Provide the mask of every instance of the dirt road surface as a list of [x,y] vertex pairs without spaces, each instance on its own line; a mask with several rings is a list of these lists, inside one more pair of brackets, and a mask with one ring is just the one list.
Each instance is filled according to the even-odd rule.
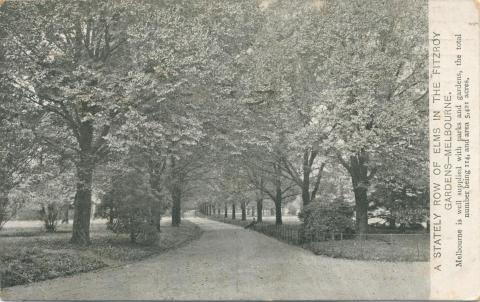
[[115,300],[146,299],[201,299],[205,300],[226,299],[260,299],[264,300],[277,299],[390,299],[427,299],[429,290],[429,270],[428,263],[396,263],[346,260],[317,256],[306,250],[280,242],[253,231],[245,230],[239,227],[199,218],[188,218],[205,230],[201,238],[183,247],[140,262],[121,267],[105,269],[73,276],[40,282],[26,286],[17,286],[6,289],[0,293],[0,297],[5,300],[34,299],[64,300],[79,299],[111,299]]

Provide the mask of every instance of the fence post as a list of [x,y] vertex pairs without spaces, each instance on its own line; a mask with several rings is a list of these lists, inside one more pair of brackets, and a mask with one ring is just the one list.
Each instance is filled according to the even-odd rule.
[[335,232],[332,232],[331,235],[331,240],[334,241],[335,241]]
[[340,239],[342,242],[343,238],[343,232],[340,232]]

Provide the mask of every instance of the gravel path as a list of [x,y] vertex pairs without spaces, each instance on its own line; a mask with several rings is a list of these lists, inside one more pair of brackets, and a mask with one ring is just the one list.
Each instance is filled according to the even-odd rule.
[[115,300],[124,299],[201,299],[205,300],[224,299],[260,299],[264,300],[281,299],[427,299],[429,288],[429,270],[428,263],[394,263],[357,261],[336,259],[315,255],[308,251],[278,241],[258,233],[230,225],[199,218],[188,218],[205,230],[201,238],[183,247],[146,260],[118,268],[112,268],[36,283],[32,285],[12,287],[1,292],[0,297],[7,300],[14,299],[111,299]]

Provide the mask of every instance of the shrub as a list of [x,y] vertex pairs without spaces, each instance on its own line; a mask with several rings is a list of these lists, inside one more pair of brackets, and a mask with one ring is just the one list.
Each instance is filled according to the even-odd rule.
[[299,217],[303,222],[303,236],[310,238],[320,233],[340,232],[345,233],[353,232],[354,228],[353,215],[354,214],[353,207],[347,203],[342,201],[335,201],[331,202],[314,202],[308,205],[300,212]]
[[147,220],[149,215],[143,212],[142,209],[136,209],[132,211],[119,211],[119,216],[113,220],[113,223],[107,223],[107,227],[111,230],[116,233],[126,233],[130,235],[130,240],[133,242],[145,245],[152,245],[158,243],[158,232],[155,226],[148,221]]
[[140,173],[141,171],[131,169],[124,174],[115,178],[112,182],[112,187],[104,197],[102,202],[108,210],[109,221],[106,227],[117,233],[128,233],[132,242],[143,244],[155,244],[158,240],[158,232],[154,223],[153,215],[159,214],[155,212],[154,206],[157,206],[156,197],[152,192],[149,181],[145,173]]
[[45,230],[48,232],[55,232],[56,230],[60,208],[58,204],[54,202],[53,202],[46,204],[46,208],[42,203],[39,213],[41,218],[44,223]]

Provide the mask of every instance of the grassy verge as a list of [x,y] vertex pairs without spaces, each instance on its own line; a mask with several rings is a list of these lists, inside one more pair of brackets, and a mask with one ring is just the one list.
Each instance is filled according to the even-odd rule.
[[[331,240],[316,242],[302,242],[300,238],[300,231],[301,225],[290,224],[274,227],[272,222],[263,222],[262,225],[256,225],[255,230],[269,236],[293,245],[297,245],[309,250],[318,255],[323,255],[331,257],[359,260],[398,261],[414,262],[415,261],[429,261],[429,234],[370,234],[367,239]],[[221,222],[242,226],[248,225],[251,221],[234,220],[217,216],[208,216],[207,218]]]
[[202,232],[197,226],[188,221],[183,221],[180,227],[172,227],[168,225],[162,225],[159,243],[153,246],[144,246],[131,243],[127,235],[116,235],[107,230],[104,224],[93,224],[91,228],[91,244],[87,247],[79,247],[69,243],[71,226],[61,226],[59,232],[48,234],[34,228],[28,229],[9,230],[4,233],[0,233],[0,281],[1,287],[7,287],[17,285],[90,271],[109,266],[117,266],[143,259],[180,246],[199,237]]
[[414,240],[399,240],[392,243],[386,242],[382,240],[371,239],[363,240],[345,240],[329,241],[315,242],[306,244],[306,248],[319,255],[324,255],[337,258],[341,258],[363,260],[392,261],[404,261],[408,262],[421,261],[429,261],[429,242],[427,237]]

